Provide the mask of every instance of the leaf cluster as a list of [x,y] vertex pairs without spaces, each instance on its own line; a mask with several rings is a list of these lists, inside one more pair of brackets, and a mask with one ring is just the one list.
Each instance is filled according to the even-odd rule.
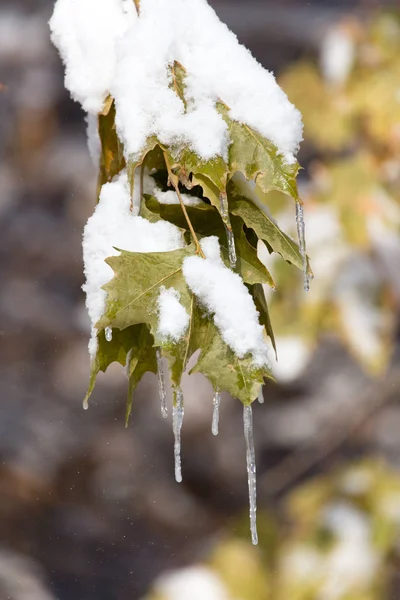
[[[99,120],[101,144],[101,184],[109,181],[126,166],[131,188],[131,198],[140,196],[140,206],[135,207],[141,216],[152,222],[165,220],[181,229],[186,243],[185,248],[165,253],[146,253],[128,252],[121,248],[118,256],[110,257],[106,261],[114,271],[114,277],[103,287],[107,293],[106,311],[98,324],[98,350],[93,364],[88,396],[92,393],[97,374],[116,360],[127,367],[129,390],[127,413],[129,417],[133,391],[146,371],[157,372],[156,349],[168,360],[173,388],[178,389],[184,372],[193,353],[199,352],[198,359],[191,372],[199,372],[206,376],[215,389],[225,390],[245,404],[251,403],[256,397],[265,377],[272,377],[269,367],[255,368],[251,355],[240,358],[227,346],[213,320],[188,287],[182,273],[183,259],[196,254],[203,256],[199,241],[206,236],[218,236],[224,263],[238,273],[252,296],[267,336],[275,347],[274,336],[263,286],[276,287],[271,275],[257,255],[258,244],[264,244],[269,252],[278,253],[282,259],[302,269],[302,257],[298,246],[268,214],[268,194],[276,189],[300,203],[296,182],[298,163],[287,165],[274,144],[246,125],[232,120],[227,106],[220,100],[217,105],[221,117],[226,123],[230,141],[228,156],[204,161],[188,147],[168,147],[154,137],[148,139],[140,155],[126,158],[115,128],[115,108],[111,98]],[[181,302],[189,316],[189,327],[181,340],[161,339],[158,333],[158,313],[157,300],[162,289],[172,287],[179,292]],[[143,194],[143,174],[146,170],[162,190],[175,189],[178,204],[161,204],[154,196]],[[170,66],[170,85],[182,102],[183,111],[189,110],[186,95],[184,67],[176,62]],[[184,206],[182,193],[194,195],[201,201],[196,206]],[[139,195],[135,189],[135,173],[142,173]],[[112,341],[107,343],[104,331],[112,328]]]

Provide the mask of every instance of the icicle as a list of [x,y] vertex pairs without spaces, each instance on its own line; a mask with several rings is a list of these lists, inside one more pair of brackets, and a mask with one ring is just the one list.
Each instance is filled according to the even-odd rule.
[[173,407],[173,421],[174,443],[175,472],[175,478],[178,483],[182,482],[181,461],[181,431],[183,422],[184,412],[183,395],[182,391],[178,388],[175,393],[175,397]]
[[249,508],[250,520],[251,538],[254,545],[258,545],[258,539],[256,519],[256,513],[257,509],[256,502],[256,471],[255,454],[253,433],[252,406],[244,406],[244,411],[243,415],[244,423],[244,429],[246,445],[246,457],[248,478],[249,496]]
[[236,270],[237,261],[237,257],[236,252],[234,235],[231,227],[229,214],[228,203],[226,194],[220,194],[220,206],[221,214],[225,227],[227,239],[228,247],[228,251],[231,270]]
[[263,386],[261,386],[260,389],[258,396],[258,402],[261,404],[265,403],[264,402],[263,390]]
[[236,269],[237,261],[237,257],[236,252],[234,235],[231,229],[230,229],[226,226],[225,226],[228,244],[228,248],[230,265],[231,269],[234,270]]
[[156,352],[157,366],[158,384],[159,394],[161,405],[161,413],[163,418],[167,418],[168,414],[167,399],[165,384],[164,370],[163,365],[161,353],[160,349],[157,349]]
[[219,432],[219,412],[221,399],[221,395],[218,388],[217,388],[214,395],[213,402],[213,407],[212,430],[212,435],[217,436]]
[[112,340],[112,328],[110,327],[106,327],[105,332],[105,338],[107,342],[111,342]]
[[298,200],[296,203],[296,220],[299,243],[299,247],[302,260],[304,281],[304,290],[309,292],[310,286],[310,277],[308,271],[308,267],[306,251],[305,232],[305,227],[303,206]]
[[85,398],[83,402],[83,410],[85,410],[85,411],[89,409],[89,403],[87,398]]

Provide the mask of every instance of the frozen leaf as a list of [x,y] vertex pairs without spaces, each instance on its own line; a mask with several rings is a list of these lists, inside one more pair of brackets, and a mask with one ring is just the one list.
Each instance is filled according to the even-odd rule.
[[123,330],[113,329],[113,335],[111,341],[107,341],[105,337],[105,330],[103,329],[99,332],[97,337],[98,343],[97,353],[91,365],[91,375],[88,390],[84,402],[86,406],[94,388],[97,376],[100,371],[105,372],[111,363],[117,362],[124,366],[126,365],[128,353],[133,349],[132,357],[134,357],[138,342],[137,341],[142,336],[142,325],[136,325]]
[[255,368],[253,362],[252,357],[238,358],[234,353],[226,344],[212,321],[207,321],[206,335],[200,356],[196,364],[190,372],[195,373],[199,372],[206,376],[216,390],[217,387],[220,391],[226,391],[230,393],[232,397],[238,398],[244,404],[251,404],[257,396],[260,386],[264,381],[264,377],[273,379],[269,367]]
[[109,326],[116,327],[123,329],[137,323],[148,323],[155,334],[158,318],[157,301],[162,287],[166,288],[173,287],[180,293],[181,302],[186,309],[190,306],[191,296],[182,275],[182,263],[185,257],[194,254],[194,248],[190,246],[183,249],[169,252],[157,253],[137,253],[120,250],[120,255],[108,258],[107,262],[114,271],[114,278],[103,287],[107,293],[106,313],[97,326],[101,328]]
[[[244,231],[243,222],[241,218],[233,216],[231,220],[235,240],[237,259],[236,272],[242,277],[245,282],[250,284],[257,283],[267,284],[274,288],[274,283],[270,274],[258,258],[257,251],[248,240]],[[229,252],[225,229],[216,209],[208,204],[204,203],[197,206],[186,208],[195,231],[199,238],[208,235],[216,235],[219,239],[222,253],[225,264],[229,265]],[[158,215],[163,219],[168,221],[181,228],[188,230],[185,218],[179,205],[161,205],[153,196],[146,196],[145,208],[153,215]]]
[[[257,249],[249,242],[244,229],[244,224],[241,218],[233,216],[232,221],[233,232],[235,237],[235,241],[237,254],[237,266],[236,270],[241,276],[246,284],[268,284],[270,287],[275,288],[274,282],[270,273],[259,259],[257,255]],[[221,246],[223,254],[227,251],[224,247],[224,242]]]
[[111,98],[111,103],[108,111],[99,115],[99,133],[101,142],[100,163],[99,188],[104,184],[111,181],[125,166],[125,162],[123,154],[123,148],[116,131],[115,124],[115,105]]
[[257,283],[249,288],[252,294],[255,304],[260,316],[260,323],[264,326],[267,333],[270,339],[275,352],[276,358],[277,360],[277,349],[273,330],[268,307],[263,288],[261,284]]
[[284,259],[301,269],[303,264],[298,245],[287,235],[279,228],[275,221],[259,208],[249,199],[239,195],[230,196],[230,209],[233,214],[240,216],[248,227],[254,230],[259,239],[263,240],[273,251],[281,254]]
[[[158,158],[157,149],[160,145],[156,137],[152,136],[147,138],[145,146],[142,149],[139,155],[133,157],[129,160],[127,169],[130,186],[130,193],[132,203],[135,196],[135,177],[136,169],[140,167],[144,168],[144,162],[152,156]],[[139,205],[137,213],[140,213],[140,207]]]
[[126,418],[125,423],[127,427],[131,413],[133,397],[133,393],[142,377],[147,372],[157,373],[157,367],[156,350],[153,346],[154,340],[147,326],[143,324],[140,324],[127,329],[134,329],[133,344],[128,354],[127,363],[127,374],[129,382],[126,410]]
[[174,61],[173,65],[170,68],[170,75],[171,79],[170,88],[173,89],[178,96],[181,100],[186,110],[185,87],[185,80],[186,72],[184,68],[178,61]]
[[230,177],[237,172],[242,172],[247,179],[255,182],[265,194],[272,190],[280,191],[298,199],[298,193],[296,179],[299,169],[299,163],[287,164],[273,143],[248,126],[233,120],[228,116],[227,108],[220,102],[219,109],[228,124],[231,143],[229,150],[229,161]]
[[172,384],[176,389],[180,385],[182,376],[187,366],[188,361],[195,351],[201,348],[205,335],[205,331],[208,321],[204,318],[196,300],[195,296],[191,293],[190,306],[188,311],[189,317],[189,326],[187,331],[182,340],[178,343],[169,343],[163,344],[163,355],[167,358],[170,368],[170,375]]

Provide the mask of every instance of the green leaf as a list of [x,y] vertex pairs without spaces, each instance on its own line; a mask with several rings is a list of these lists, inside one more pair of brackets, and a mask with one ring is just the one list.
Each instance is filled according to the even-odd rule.
[[88,390],[83,403],[87,403],[94,389],[97,376],[100,371],[105,372],[111,363],[117,362],[125,366],[128,352],[134,347],[136,339],[142,326],[138,325],[139,326],[129,327],[122,331],[118,329],[113,329],[112,341],[108,342],[105,338],[105,334],[104,329],[100,330],[97,336],[98,347],[96,355],[91,364],[91,372]]
[[202,346],[202,350],[198,361],[190,373],[201,373],[206,376],[216,390],[217,387],[222,391],[226,391],[230,393],[232,397],[237,398],[244,404],[251,404],[258,395],[260,387],[263,383],[265,377],[272,379],[272,375],[268,367],[260,368],[255,368],[251,357],[246,357],[242,359],[238,358],[223,340],[218,330],[212,321],[207,321],[205,337]]
[[127,374],[129,381],[126,411],[125,425],[128,426],[129,419],[131,414],[133,398],[133,393],[144,374],[147,372],[157,373],[157,367],[156,350],[153,345],[154,341],[153,336],[151,335],[147,326],[140,324],[127,329],[135,329],[135,334],[133,340],[133,344],[128,354]]
[[276,359],[278,358],[277,351],[276,343],[271,321],[268,307],[263,288],[261,284],[257,283],[249,288],[252,295],[257,309],[260,315],[260,323],[264,326],[267,333],[270,339],[275,352]]
[[[236,271],[242,278],[245,283],[252,284],[267,284],[275,289],[275,284],[271,275],[265,266],[259,259],[257,253],[257,249],[252,246],[248,240],[244,228],[244,224],[242,219],[234,216],[232,219],[232,227],[235,239],[235,243],[237,256],[237,262]],[[221,242],[221,249],[225,263],[229,266],[228,248],[224,245],[225,241]]]
[[188,330],[182,340],[176,344],[166,343],[162,345],[163,354],[167,359],[169,364],[171,381],[174,386],[179,386],[181,382],[181,378],[187,366],[188,361],[194,353],[201,348],[205,334],[205,328],[208,323],[207,319],[203,317],[202,312],[194,295],[192,293],[190,307],[188,312],[190,318]]
[[[246,283],[252,284],[257,283],[262,283],[274,286],[273,279],[268,271],[258,258],[256,249],[248,242],[243,226],[243,220],[238,217],[232,217],[232,228],[234,233],[237,256],[237,266],[236,270]],[[229,253],[226,241],[226,232],[217,210],[206,202],[197,206],[186,208],[195,231],[199,238],[206,236],[215,235],[219,238],[223,260],[229,267]],[[179,205],[161,205],[153,196],[145,196],[145,207],[148,212],[154,215],[158,215],[164,220],[168,221],[181,228],[188,230],[188,225]]]
[[270,218],[266,213],[259,208],[249,199],[239,195],[234,194],[229,196],[230,205],[230,209],[233,214],[240,216],[248,227],[254,230],[259,239],[263,240],[274,251],[280,253],[285,260],[292,263],[300,269],[302,269],[302,260],[298,246],[294,241],[279,228],[275,221]]
[[123,148],[116,131],[115,124],[115,104],[109,96],[111,103],[108,102],[107,110],[102,114],[100,114],[98,124],[101,143],[100,160],[100,170],[98,188],[98,192],[100,192],[101,186],[108,182],[111,182],[114,176],[118,174],[125,166],[125,162],[123,154]]
[[191,296],[182,274],[182,264],[185,257],[194,254],[194,247],[190,246],[183,249],[169,252],[157,253],[137,253],[120,250],[120,255],[111,257],[105,260],[114,271],[114,278],[102,288],[107,292],[106,312],[96,327],[103,328],[109,326],[123,329],[137,323],[148,323],[153,334],[156,335],[158,319],[157,301],[162,287],[168,288],[173,286],[181,295],[181,302],[187,310],[190,306]]
[[229,150],[229,162],[230,176],[237,172],[242,172],[247,179],[255,182],[265,194],[273,189],[283,192],[298,200],[298,193],[296,179],[299,169],[299,163],[287,164],[275,145],[269,140],[258,133],[247,125],[235,121],[230,118],[228,107],[219,101],[218,109],[229,126],[229,132],[231,143]]
[[171,81],[170,88],[174,90],[177,95],[181,100],[184,106],[186,112],[187,105],[185,97],[185,91],[186,87],[185,82],[186,72],[184,68],[178,61],[174,61],[173,65],[169,67]]
[[131,198],[134,198],[135,174],[136,169],[141,166],[144,166],[144,164],[148,159],[149,161],[152,156],[158,165],[159,159],[159,153],[157,149],[160,145],[156,137],[152,136],[147,138],[146,142],[140,153],[136,156],[131,158],[128,163],[128,167],[127,169],[130,186],[130,192]]

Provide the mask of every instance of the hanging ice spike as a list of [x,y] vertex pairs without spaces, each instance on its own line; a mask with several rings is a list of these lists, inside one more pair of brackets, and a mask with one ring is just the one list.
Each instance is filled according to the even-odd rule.
[[173,422],[174,444],[175,473],[175,478],[178,483],[182,482],[181,461],[181,432],[183,421],[184,413],[183,392],[178,388],[175,392],[175,396],[173,406]]
[[234,235],[231,227],[229,214],[228,203],[226,195],[222,194],[220,196],[220,201],[221,215],[225,225],[226,234],[227,238],[230,267],[232,270],[236,270],[237,261],[237,257],[235,243]]
[[263,387],[264,386],[261,386],[258,396],[258,401],[260,404],[264,404]]
[[250,520],[251,538],[254,545],[258,545],[258,539],[256,519],[257,504],[256,503],[256,472],[255,453],[253,431],[253,427],[252,410],[251,406],[244,406],[244,411],[243,415],[244,423],[244,430],[246,446],[246,457],[248,478],[249,498],[249,510]]
[[167,399],[165,384],[164,370],[163,366],[162,357],[160,349],[157,349],[156,352],[157,366],[158,386],[161,408],[161,413],[163,418],[167,418],[168,414]]
[[230,229],[226,226],[225,226],[228,244],[228,248],[230,265],[231,269],[234,270],[236,269],[237,261],[237,257],[236,252],[234,235],[231,229]]
[[106,327],[105,330],[105,338],[107,342],[111,342],[112,340],[112,328],[110,327]]
[[305,233],[305,229],[304,214],[303,205],[298,201],[296,201],[296,220],[300,252],[302,260],[303,271],[304,281],[304,290],[309,292],[310,286],[310,277],[308,271],[308,264],[306,250]]
[[213,406],[212,429],[212,435],[217,436],[219,432],[219,412],[221,399],[221,395],[218,389],[216,389],[215,392],[213,400]]

